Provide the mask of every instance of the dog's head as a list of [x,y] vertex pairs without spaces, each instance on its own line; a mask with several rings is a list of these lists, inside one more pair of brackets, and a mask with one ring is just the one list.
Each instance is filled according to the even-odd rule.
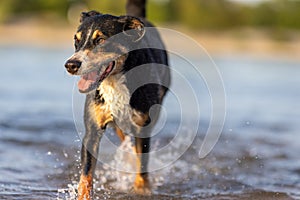
[[143,23],[137,18],[129,16],[120,16],[104,15],[95,11],[91,11],[86,13],[85,12],[81,14],[80,25],[74,37],[75,47],[75,53],[69,58],[65,64],[65,66],[68,72],[73,75],[79,75],[81,77],[78,83],[79,92],[86,93],[95,89],[96,89],[101,82],[108,76],[121,72],[129,51],[129,47],[131,44],[138,43],[143,36],[145,31]]

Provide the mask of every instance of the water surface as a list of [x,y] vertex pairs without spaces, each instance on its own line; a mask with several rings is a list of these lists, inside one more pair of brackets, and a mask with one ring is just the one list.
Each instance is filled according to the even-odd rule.
[[[300,199],[300,161],[299,157],[300,125],[300,78],[300,62],[276,59],[257,59],[245,57],[216,57],[215,60],[223,77],[227,98],[227,118],[221,137],[212,152],[205,159],[199,159],[198,154],[209,119],[209,96],[204,83],[193,78],[193,73],[188,73],[189,79],[202,93],[197,93],[201,98],[201,126],[193,143],[179,159],[167,167],[150,174],[153,186],[153,195],[149,197],[138,196],[130,192],[130,185],[134,175],[121,173],[99,163],[96,173],[97,177],[95,195],[97,199],[288,199]],[[67,75],[63,67],[64,60],[72,54],[72,49],[55,49],[20,47],[7,47],[1,46],[0,51],[1,64],[0,111],[0,199],[72,199],[78,179],[80,139],[75,128],[72,111],[72,94],[74,79]],[[174,128],[178,122],[176,111],[172,120],[168,121],[165,133],[157,136],[153,142],[153,149],[166,145],[174,136]],[[165,105],[168,108],[173,109],[174,102],[170,96]],[[106,136],[113,141],[117,141],[110,131]],[[112,152],[106,151],[104,147],[103,156],[111,156]],[[159,157],[168,160],[173,156],[169,154]],[[180,134],[190,134],[187,126],[187,131]],[[189,58],[200,63],[196,58]],[[155,163],[155,157],[150,162]],[[101,146],[105,147],[105,140]]]

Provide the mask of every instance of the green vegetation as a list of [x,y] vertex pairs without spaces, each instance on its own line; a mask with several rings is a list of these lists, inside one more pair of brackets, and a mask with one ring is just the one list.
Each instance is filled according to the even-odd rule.
[[[263,1],[257,4],[243,4],[225,0],[148,0],[148,17],[153,21],[157,23],[179,23],[195,29],[206,29],[213,30],[246,27],[256,27],[269,28],[277,30],[288,29],[300,29],[300,0],[277,0]],[[86,1],[73,0],[0,0],[0,23],[6,23],[26,17],[35,17],[52,16],[58,17],[66,21],[69,8],[76,5],[84,5],[89,9],[99,10],[100,12],[109,13],[120,15],[125,13],[125,6],[126,0],[84,0]]]
[[63,18],[65,17],[67,12],[70,5],[67,0],[0,0],[0,22],[5,22],[22,18],[31,17],[39,17],[45,15],[51,14],[52,15],[56,15]]

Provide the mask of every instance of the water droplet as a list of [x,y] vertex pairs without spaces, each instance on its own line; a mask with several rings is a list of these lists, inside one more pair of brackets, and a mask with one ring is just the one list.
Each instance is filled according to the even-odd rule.
[[64,151],[63,150],[63,154],[65,158],[68,158],[68,154]]

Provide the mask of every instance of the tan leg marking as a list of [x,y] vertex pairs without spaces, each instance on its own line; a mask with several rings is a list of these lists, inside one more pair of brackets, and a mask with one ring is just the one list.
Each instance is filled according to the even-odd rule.
[[136,175],[134,185],[134,190],[137,194],[148,195],[151,193],[151,187],[148,179],[148,175],[144,175],[144,176],[140,173],[141,165],[140,155],[137,152],[137,169],[139,170],[137,174]]
[[[134,191],[139,194],[142,194],[147,195],[151,193],[150,186],[147,174],[143,175],[141,173],[141,155],[142,147],[137,147],[137,146],[134,148],[137,156],[137,169],[138,169],[135,180],[134,185]],[[133,108],[132,120],[141,128],[144,126],[149,119],[149,117],[148,113],[143,113],[134,109]]]
[[138,194],[146,195],[150,195],[151,193],[151,188],[149,183],[148,178],[144,177],[140,174],[137,174],[135,179],[134,186],[134,191]]
[[91,195],[93,187],[92,178],[92,176],[91,175],[85,176],[86,175],[81,175],[80,180],[78,187],[78,200],[90,200],[92,198]]
[[118,127],[116,125],[115,129],[116,133],[120,139],[122,143],[125,139],[125,135],[122,130]]
[[109,108],[106,104],[93,104],[90,111],[93,115],[94,113],[94,118],[97,124],[98,124],[103,130],[105,127],[108,123],[113,121],[113,118],[111,112]]
[[138,127],[143,127],[146,123],[146,122],[149,118],[149,117],[148,113],[143,113],[134,109],[133,108],[132,119],[136,125],[140,126]]

